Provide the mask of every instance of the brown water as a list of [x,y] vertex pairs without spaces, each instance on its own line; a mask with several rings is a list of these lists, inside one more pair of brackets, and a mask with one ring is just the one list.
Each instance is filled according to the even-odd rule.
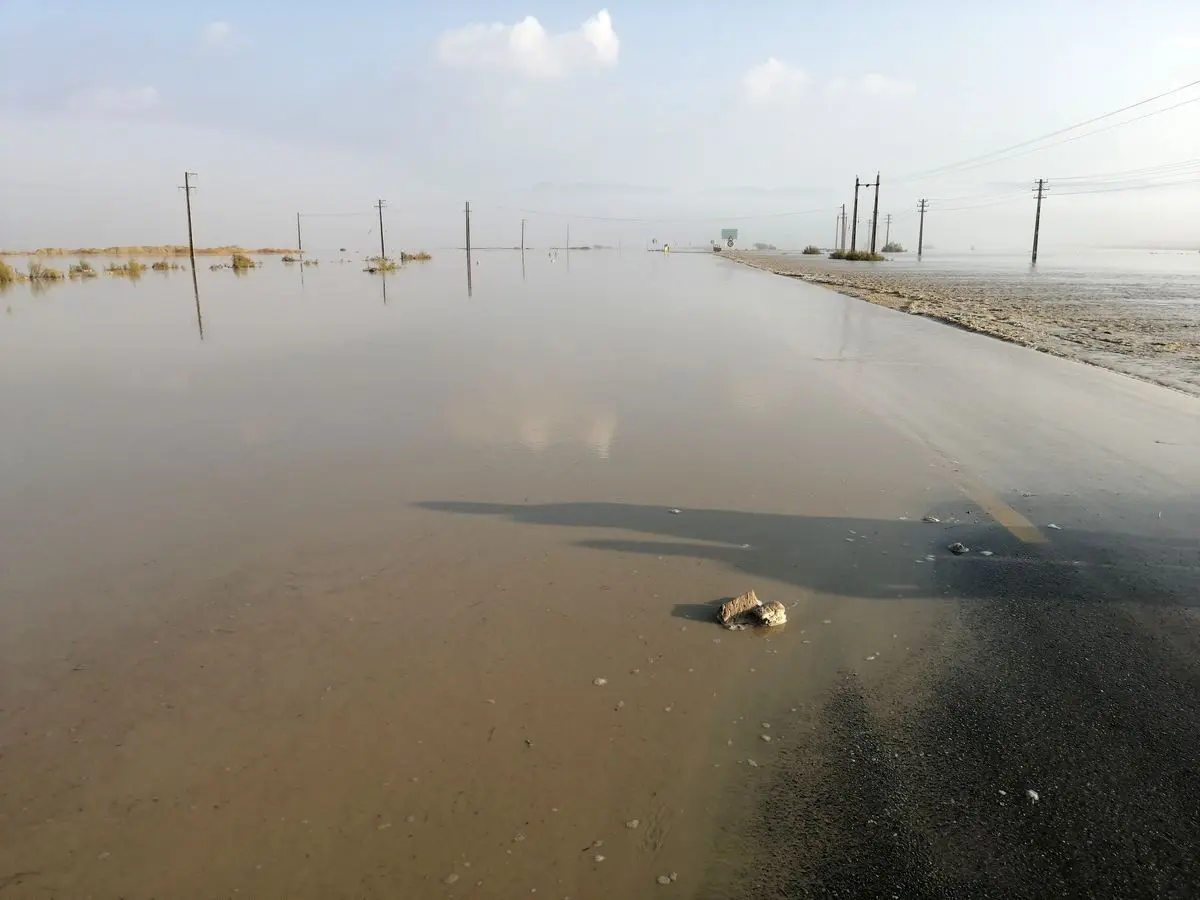
[[[382,281],[350,263],[301,272],[273,260],[244,276],[200,270],[200,325],[188,272],[12,289],[0,296],[0,607],[0,891],[6,897],[537,897],[742,896],[754,836],[738,833],[755,786],[789,731],[851,661],[887,647],[891,668],[871,668],[862,678],[907,683],[920,668],[914,648],[941,625],[943,614],[901,534],[894,571],[859,572],[854,541],[956,495],[948,475],[911,441],[847,475],[846,452],[896,439],[850,397],[851,381],[810,361],[836,355],[847,334],[815,327],[849,301],[795,304],[794,284],[703,256],[577,253],[567,259],[482,253],[469,297],[462,259],[439,259]],[[790,624],[776,634],[724,633],[709,622],[712,602],[750,588],[790,606]]]

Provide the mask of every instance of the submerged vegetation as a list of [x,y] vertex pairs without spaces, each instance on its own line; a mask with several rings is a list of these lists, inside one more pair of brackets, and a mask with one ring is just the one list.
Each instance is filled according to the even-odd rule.
[[286,254],[282,256],[281,261],[284,263],[294,263],[300,260],[297,257],[290,254]]
[[184,268],[180,264],[172,263],[165,259],[152,263],[151,269],[158,271],[178,270]]
[[882,252],[887,253],[901,253],[906,252],[905,248],[898,242],[888,242],[882,247]]
[[96,277],[97,273],[89,262],[81,259],[77,263],[70,265],[68,274],[71,279]]
[[315,259],[309,259],[303,261],[302,265],[308,267],[312,266],[316,266],[319,264],[319,260]]
[[136,259],[132,259],[127,262],[122,264],[111,263],[105,271],[112,276],[121,276],[133,278],[138,278],[146,271],[147,266]]
[[802,253],[805,255],[820,255],[822,251],[820,248],[815,245],[808,245],[803,249]]
[[878,254],[863,250],[835,250],[829,254],[829,259],[852,261],[884,261],[884,257]]
[[365,271],[372,274],[399,271],[399,265],[392,258],[377,256],[367,257]]
[[60,270],[47,266],[37,261],[30,261],[28,264],[28,278],[32,281],[55,281],[64,279],[64,274]]
[[0,261],[0,286],[7,286],[16,282],[25,280],[25,276],[18,272],[10,266],[2,261]]
[[235,270],[244,270],[256,267],[257,263],[244,253],[236,252],[231,255],[230,267]]
[[432,259],[432,255],[425,251],[418,251],[414,253],[401,252],[400,258],[401,262],[420,261],[428,261]]

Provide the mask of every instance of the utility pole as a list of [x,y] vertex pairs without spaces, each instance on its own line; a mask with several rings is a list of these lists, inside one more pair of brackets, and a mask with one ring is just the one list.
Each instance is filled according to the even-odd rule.
[[851,252],[854,252],[856,248],[856,241],[858,221],[858,194],[860,187],[860,181],[856,175],[855,183],[853,207],[852,227],[851,232]]
[[379,222],[380,236],[380,254],[381,264],[386,258],[384,235],[384,228],[382,216],[382,209],[384,208],[385,202],[380,198],[377,202],[377,206]]
[[1038,252],[1038,248],[1040,224],[1040,216],[1045,183],[1045,179],[1038,179],[1036,184],[1037,198],[1031,265],[1036,267]]
[[872,219],[870,252],[874,254],[876,250],[876,241],[878,218],[880,177],[878,171],[875,185],[874,210]]
[[832,246],[837,249],[839,236],[841,231],[842,214],[840,212],[835,219],[835,240]]
[[886,214],[885,221],[885,248],[890,242],[890,226],[892,219],[892,214]]
[[190,182],[190,178],[196,177],[196,173],[185,172],[185,185],[181,187],[185,192],[188,226],[189,248],[190,261],[194,280],[195,278],[195,260],[192,219],[190,200],[190,194],[195,188]]
[[919,203],[920,223],[919,228],[918,251],[918,260],[920,260],[923,252],[923,226],[925,214],[928,207],[928,199],[921,199]]
[[298,211],[296,215],[297,239],[297,247],[301,263],[303,266],[303,252],[301,232],[301,215]]
[[846,247],[846,231],[848,223],[845,204],[842,204],[841,211],[842,218],[839,249],[844,251]]

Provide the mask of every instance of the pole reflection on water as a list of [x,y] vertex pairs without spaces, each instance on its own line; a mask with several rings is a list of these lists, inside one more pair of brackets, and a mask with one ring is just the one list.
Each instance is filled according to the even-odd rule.
[[197,323],[200,339],[204,341],[204,335],[202,315],[196,270],[193,264],[191,269],[197,318]]
[[386,273],[381,272],[382,288],[382,293],[383,305],[386,306],[387,304],[387,277]]
[[473,296],[472,262],[471,253],[468,246],[466,253],[467,285],[468,297]]

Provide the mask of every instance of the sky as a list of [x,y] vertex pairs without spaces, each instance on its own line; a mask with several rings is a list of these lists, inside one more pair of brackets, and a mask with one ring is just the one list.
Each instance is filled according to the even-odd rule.
[[[198,245],[294,246],[299,211],[308,248],[370,249],[379,241],[375,202],[382,198],[388,243],[409,250],[460,245],[468,201],[475,245],[515,245],[524,217],[530,246],[577,244],[708,243],[724,227],[738,227],[740,244],[832,245],[839,205],[852,203],[854,178],[881,179],[880,216],[892,215],[891,237],[915,245],[918,199],[929,199],[925,242],[936,249],[1014,250],[1032,240],[1034,179],[1050,179],[1042,220],[1042,249],[1094,246],[1200,246],[1200,85],[1008,154],[996,152],[1200,79],[1200,3],[1031,2],[758,2],[750,7],[704,0],[445,2],[250,0],[193,5],[129,0],[0,0],[0,248],[187,242],[182,172],[197,172],[193,206]],[[860,191],[864,234],[873,194]]]

